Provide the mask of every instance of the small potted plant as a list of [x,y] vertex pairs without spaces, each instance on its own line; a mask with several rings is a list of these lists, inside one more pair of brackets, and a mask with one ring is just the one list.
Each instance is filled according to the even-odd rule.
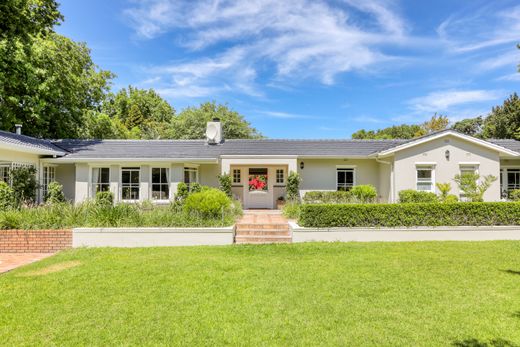
[[280,196],[277,200],[277,209],[279,209],[279,210],[283,209],[283,207],[285,203],[285,198],[282,196]]

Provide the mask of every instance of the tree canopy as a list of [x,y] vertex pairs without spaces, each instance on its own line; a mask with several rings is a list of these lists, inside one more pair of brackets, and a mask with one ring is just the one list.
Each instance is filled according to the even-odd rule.
[[368,130],[362,129],[352,134],[352,139],[410,139],[422,136],[435,131],[446,129],[449,123],[448,117],[436,114],[427,121],[421,124],[411,124],[413,125],[404,124],[398,125],[376,130]]

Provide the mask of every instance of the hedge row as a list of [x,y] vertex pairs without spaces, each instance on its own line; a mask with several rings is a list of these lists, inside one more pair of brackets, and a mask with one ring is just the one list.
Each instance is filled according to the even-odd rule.
[[302,204],[299,224],[305,227],[399,227],[426,226],[480,226],[503,225],[520,225],[520,203],[514,202],[487,202],[471,203],[462,203],[437,204],[425,203],[395,204],[372,204],[358,205],[348,204]]

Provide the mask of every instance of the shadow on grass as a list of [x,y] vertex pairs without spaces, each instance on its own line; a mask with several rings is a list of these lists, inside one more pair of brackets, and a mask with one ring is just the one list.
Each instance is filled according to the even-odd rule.
[[516,311],[518,312],[514,312],[512,315],[513,317],[520,318],[520,311]]
[[461,347],[518,347],[518,345],[510,341],[502,339],[494,339],[487,342],[482,341],[475,339],[467,339],[460,341],[456,341],[452,343],[452,346]]
[[520,271],[508,269],[509,270],[502,270],[503,272],[515,275],[520,275]]

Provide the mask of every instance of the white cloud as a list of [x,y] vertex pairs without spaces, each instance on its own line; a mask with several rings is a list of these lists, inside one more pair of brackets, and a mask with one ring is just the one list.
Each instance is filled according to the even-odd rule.
[[496,80],[499,81],[520,81],[520,73],[516,72],[516,73],[506,75],[498,77]]
[[[337,74],[352,71],[364,71],[380,66],[382,62],[399,59],[382,51],[382,47],[393,43],[415,45],[417,41],[407,35],[407,25],[388,0],[367,0],[363,2],[347,0],[330,4],[324,1],[306,0],[281,1],[277,0],[227,0],[217,1],[209,0],[199,1],[145,0],[137,3],[125,11],[137,35],[146,40],[169,33],[179,33],[175,41],[184,49],[190,50],[195,55],[208,51],[208,56],[189,62],[176,62],[155,68],[151,73],[171,75],[169,88],[177,89],[189,85],[204,88],[224,84],[252,95],[261,95],[255,85],[256,77],[260,70],[269,72],[271,81],[291,81],[303,79],[315,79],[324,84],[333,84]],[[221,43],[224,48],[218,47],[216,54],[213,48]]]
[[511,52],[501,54],[495,57],[487,59],[479,63],[478,67],[483,70],[492,70],[508,66],[516,70],[518,65],[520,62],[520,50],[516,49],[517,48],[512,48]]
[[312,119],[321,118],[316,116],[301,114],[289,113],[285,112],[273,111],[260,111],[259,113],[265,116],[276,118],[285,119]]
[[450,111],[452,107],[470,103],[477,103],[499,99],[503,93],[493,90],[453,90],[447,91],[433,92],[425,96],[414,98],[408,101],[408,103],[412,109],[418,112],[443,112]]

